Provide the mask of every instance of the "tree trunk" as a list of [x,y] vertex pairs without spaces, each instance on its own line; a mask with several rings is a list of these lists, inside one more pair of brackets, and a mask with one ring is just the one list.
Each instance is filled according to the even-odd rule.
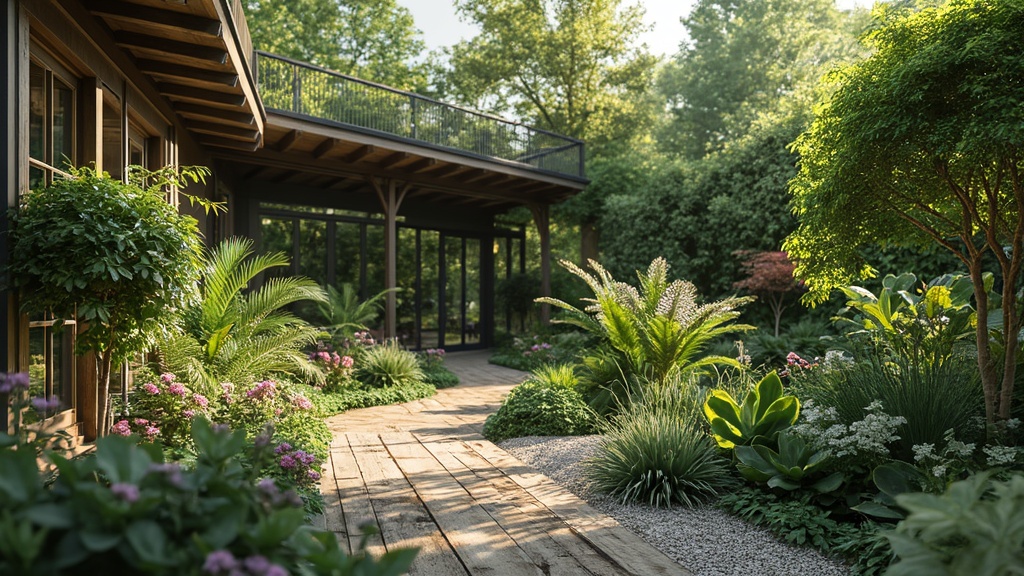
[[[1004,356],[1003,371],[998,410],[998,419],[1007,421],[1011,416],[1019,338],[1019,330],[1016,303],[1016,273],[1011,277],[1005,277],[1002,292],[1002,298],[1003,306],[1002,311],[1004,339]],[[979,318],[979,326],[983,320]]]
[[599,256],[599,245],[600,233],[595,227],[593,222],[588,222],[580,225],[581,243],[580,247],[581,263],[581,267],[587,270],[589,260],[598,260]]
[[107,421],[109,417],[108,411],[109,401],[109,387],[110,373],[112,361],[112,353],[109,348],[99,354],[99,361],[97,365],[98,374],[97,383],[98,392],[97,397],[98,410],[97,427],[98,436],[105,436],[107,433]]
[[982,266],[981,256],[979,255],[971,260],[970,273],[974,288],[977,318],[976,327],[976,339],[978,364],[983,388],[986,422],[991,425],[995,422],[997,414],[997,394],[999,381],[992,358],[987,325],[989,306],[988,295],[985,289]]
[[785,309],[783,302],[783,295],[776,294],[770,297],[769,302],[774,315],[774,335],[777,339],[779,337],[780,329],[781,317]]

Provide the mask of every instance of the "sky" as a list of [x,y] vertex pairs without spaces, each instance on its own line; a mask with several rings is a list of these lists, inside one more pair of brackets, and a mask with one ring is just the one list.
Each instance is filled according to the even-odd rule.
[[[469,38],[476,34],[476,27],[460,21],[456,15],[452,0],[398,0],[399,4],[405,6],[412,12],[417,28],[422,31],[424,40],[430,50],[454,44],[462,39]],[[641,41],[646,43],[653,54],[660,55],[670,55],[676,52],[684,34],[680,18],[688,13],[695,0],[640,0],[646,10],[645,23],[653,28],[641,37]],[[871,0],[838,0],[839,6],[844,9],[856,6],[871,6]]]

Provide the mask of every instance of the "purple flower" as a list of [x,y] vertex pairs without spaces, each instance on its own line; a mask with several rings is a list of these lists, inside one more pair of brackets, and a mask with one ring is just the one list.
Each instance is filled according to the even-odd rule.
[[220,572],[233,570],[237,567],[238,562],[230,551],[226,550],[217,550],[208,554],[203,565],[203,571],[212,574],[219,574]]
[[151,440],[156,437],[160,433],[160,429],[155,426],[146,426],[144,433],[147,438]]
[[7,375],[6,381],[10,387],[10,391],[26,390],[29,388],[30,382],[29,376],[27,372],[20,372],[18,373],[11,373]]
[[279,463],[280,467],[284,469],[290,469],[294,468],[297,464],[296,460],[293,456],[289,454],[285,454],[280,458]]
[[111,428],[111,433],[121,436],[130,436],[132,432],[129,422],[123,419],[115,423]]
[[264,576],[289,576],[289,572],[281,566],[276,564],[271,564],[264,573]]
[[272,399],[276,394],[276,385],[271,381],[267,380],[257,384],[246,392],[246,396],[251,399],[257,400]]
[[180,465],[176,463],[165,463],[161,464],[151,464],[146,473],[153,474],[160,474],[164,475],[169,483],[173,486],[181,488],[183,481]]
[[185,418],[190,419],[191,419],[195,416],[196,412],[195,411],[190,409],[185,409],[187,410],[183,410],[182,414]]
[[274,448],[274,452],[279,455],[292,450],[292,446],[287,442],[283,442]]
[[267,558],[261,555],[254,555],[244,559],[244,566],[249,573],[255,575],[265,575],[271,564]]
[[139,498],[140,495],[139,488],[133,484],[127,483],[115,483],[110,486],[111,493],[118,499],[130,504],[136,502]]
[[207,407],[209,403],[208,399],[204,396],[200,394],[196,393],[197,394],[193,394],[192,399],[194,403],[203,408]]
[[308,470],[307,474],[309,478],[313,481],[319,481],[321,477],[321,475],[318,471],[314,470]]
[[168,392],[174,395],[183,397],[187,395],[187,391],[184,385],[179,383],[172,383],[168,388]]
[[176,376],[172,373],[165,373],[160,376],[160,380],[166,384],[170,384],[176,380]]
[[274,480],[270,478],[262,478],[257,484],[257,489],[266,494],[270,496],[276,496],[279,492],[278,488]]
[[293,398],[292,401],[293,406],[301,410],[309,410],[313,408],[313,404],[309,399],[304,396],[299,395]]
[[152,395],[156,395],[160,393],[160,389],[156,385],[152,383],[145,383],[142,387],[145,392]]
[[293,453],[293,455],[297,461],[306,466],[309,466],[315,462],[315,456],[306,452],[301,450],[298,450]]
[[48,399],[41,397],[33,397],[31,400],[31,404],[34,409],[39,412],[45,412],[55,410],[60,407],[60,400],[54,396]]

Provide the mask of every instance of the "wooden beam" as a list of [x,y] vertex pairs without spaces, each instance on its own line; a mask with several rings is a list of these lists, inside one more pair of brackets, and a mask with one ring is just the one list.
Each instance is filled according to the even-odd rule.
[[475,169],[474,171],[467,173],[467,175],[459,179],[460,184],[469,184],[490,176],[494,174],[494,173],[488,170],[479,169]]
[[389,168],[409,158],[409,154],[404,152],[397,152],[390,155],[377,164],[378,166],[385,169]]
[[482,179],[476,182],[477,185],[490,187],[507,181],[512,180],[512,177],[506,174],[496,174],[490,177]]
[[205,145],[221,148],[251,152],[256,151],[260,145],[259,141],[250,143],[228,138],[216,136],[208,136],[204,135],[199,138],[200,142]]
[[376,148],[371,145],[364,145],[340,159],[342,162],[348,164],[356,164],[375,152]]
[[312,154],[313,158],[320,159],[328,155],[341,145],[342,141],[335,138],[327,138],[315,148]]
[[255,125],[256,121],[254,117],[248,113],[226,110],[194,103],[176,102],[174,106],[175,111],[183,115],[187,115],[196,116],[247,125]]
[[282,137],[275,145],[275,149],[282,153],[287,152],[293,148],[304,136],[304,132],[297,130],[291,130]]
[[114,31],[115,42],[120,46],[148,50],[172,56],[182,56],[218,64],[227,64],[227,52],[223,49],[198,45],[134,32],[120,31]]
[[422,172],[431,167],[437,165],[437,160],[434,158],[423,158],[403,168],[402,170],[411,174],[416,174]]
[[140,69],[149,74],[172,78],[193,80],[233,87],[237,86],[239,78],[237,74],[214,71],[191,66],[149,59],[137,59],[136,62]]
[[189,130],[208,134],[216,136],[221,136],[250,141],[256,141],[260,136],[258,130],[247,128],[241,128],[233,126],[201,121],[190,121],[186,123]]
[[448,165],[431,172],[432,177],[442,178],[453,175],[457,173],[470,170],[471,169],[459,164],[448,164]]
[[94,14],[130,22],[140,22],[164,28],[171,28],[183,30],[194,33],[218,38],[222,36],[222,24],[219,20],[211,19],[187,13],[179,12],[128,2],[108,0],[90,0],[87,4],[87,8]]
[[242,94],[234,94],[164,82],[156,84],[159,91],[165,95],[171,97],[182,98],[204,102],[210,102],[240,107],[246,105],[246,97]]

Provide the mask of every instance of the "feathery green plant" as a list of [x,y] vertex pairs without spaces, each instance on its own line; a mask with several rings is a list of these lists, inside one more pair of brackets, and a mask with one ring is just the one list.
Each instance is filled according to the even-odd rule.
[[383,307],[383,301],[389,292],[398,291],[398,288],[386,289],[365,300],[360,300],[358,292],[352,283],[342,283],[340,290],[330,285],[326,286],[327,299],[319,303],[317,308],[326,323],[325,329],[335,336],[348,336],[357,331],[370,329],[368,325],[376,319]]
[[585,281],[594,294],[594,298],[583,300],[588,303],[582,310],[555,298],[539,298],[538,302],[551,304],[566,312],[554,322],[573,324],[600,337],[620,354],[625,392],[616,395],[619,403],[627,401],[635,374],[648,381],[661,382],[671,376],[688,377],[705,373],[713,365],[739,366],[735,359],[712,355],[700,357],[706,346],[720,335],[749,330],[754,327],[732,322],[740,315],[738,308],[752,300],[748,297],[730,298],[699,305],[697,291],[693,284],[682,280],[668,281],[668,263],[662,258],[656,258],[645,273],[638,271],[639,288],[617,281],[596,261],[588,261],[594,274],[588,273],[571,262],[561,261],[562,266]]
[[247,291],[248,286],[268,269],[289,265],[284,253],[254,254],[251,239],[233,238],[224,241],[207,256],[202,276],[200,300],[181,313],[178,328],[159,342],[164,368],[209,391],[217,391],[220,382],[232,382],[246,385],[272,375],[289,375],[320,383],[325,377],[302,350],[315,342],[320,332],[284,308],[301,300],[326,301],[326,295],[314,281],[300,277],[277,277],[266,280],[261,287]]
[[356,374],[357,379],[369,386],[378,388],[410,385],[424,380],[424,376],[415,354],[403,349],[395,342],[391,341],[368,348],[363,357],[359,368]]

